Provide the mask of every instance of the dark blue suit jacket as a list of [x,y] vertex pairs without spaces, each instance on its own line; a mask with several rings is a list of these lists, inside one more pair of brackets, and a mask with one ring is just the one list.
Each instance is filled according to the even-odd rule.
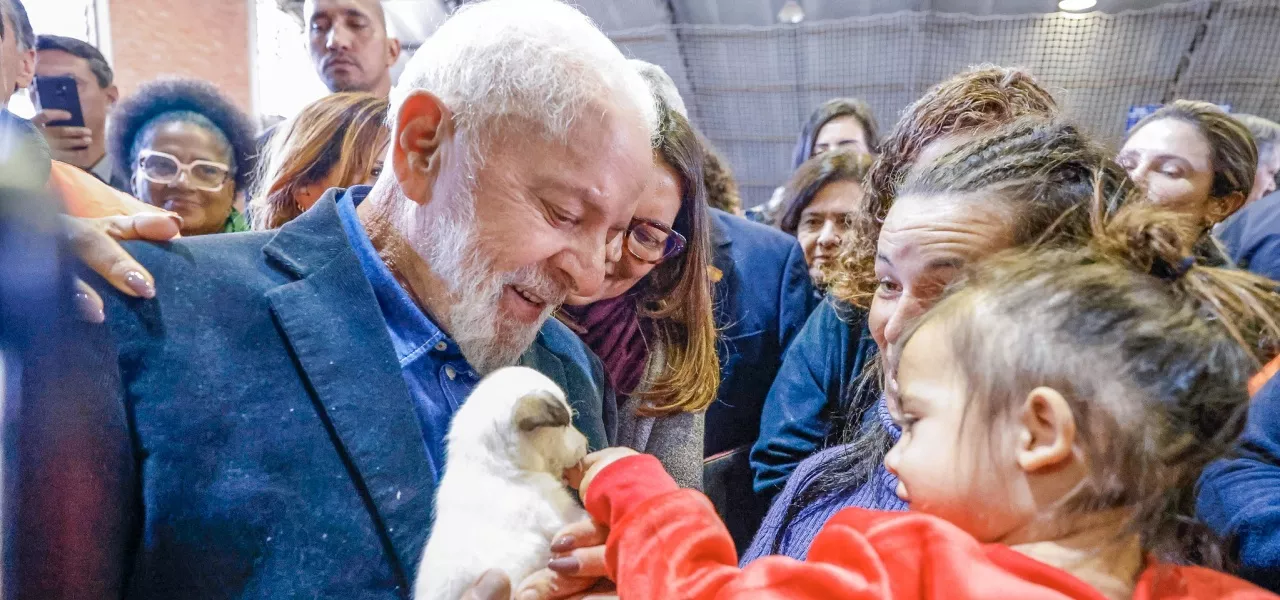
[[721,514],[738,548],[745,551],[767,509],[766,501],[752,492],[752,475],[747,453],[761,431],[761,413],[765,396],[782,363],[782,356],[798,333],[817,300],[799,244],[794,238],[770,227],[712,209],[713,266],[721,272],[720,280],[712,286],[717,328],[720,332],[718,348],[722,379],[717,401],[709,407],[706,417],[705,454],[709,457],[704,470],[704,489]]
[[765,396],[782,362],[783,354],[803,326],[817,299],[800,246],[794,238],[776,229],[712,208],[713,265],[721,272],[721,280],[712,286],[717,328],[721,331],[719,349],[722,379],[717,402],[710,407],[706,419],[705,454],[709,456],[754,443],[759,433],[761,413]]
[[[133,457],[117,471],[136,469],[137,476],[119,483],[132,489],[128,504],[104,507],[110,518],[133,517],[137,525],[115,554],[125,574],[127,598],[407,598],[430,527],[434,492],[419,423],[373,292],[347,240],[331,195],[278,231],[187,238],[170,244],[130,244],[128,250],[156,276],[158,296],[150,302],[123,297],[98,282],[107,302],[108,325],[115,342],[121,385],[108,399],[126,416]],[[575,422],[596,449],[606,445],[616,424],[616,408],[598,360],[563,325],[551,320],[523,360],[564,387],[576,411]]]

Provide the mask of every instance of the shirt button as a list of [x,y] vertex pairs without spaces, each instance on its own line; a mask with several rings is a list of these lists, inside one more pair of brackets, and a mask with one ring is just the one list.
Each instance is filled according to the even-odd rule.
[[456,370],[451,366],[446,366],[445,369],[446,376],[451,380],[453,380],[456,378],[457,374]]
[[448,346],[447,342],[441,341],[434,346],[435,350],[439,351],[443,351],[447,350]]

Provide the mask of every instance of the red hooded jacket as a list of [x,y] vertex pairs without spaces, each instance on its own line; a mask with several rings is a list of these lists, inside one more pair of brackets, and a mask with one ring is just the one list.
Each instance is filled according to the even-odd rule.
[[[849,508],[833,516],[814,540],[805,562],[777,556],[763,558],[739,570],[732,540],[707,497],[695,491],[679,488],[653,456],[639,455],[620,460],[600,471],[589,488],[585,504],[592,517],[610,528],[606,556],[609,573],[618,586],[622,599],[684,600],[773,599],[961,599],[1016,598],[1022,600],[1106,600],[1101,593],[1066,571],[1044,564],[1002,545],[984,544],[944,520],[918,513],[888,513]],[[1154,565],[1143,571],[1134,593],[1134,600],[1228,599],[1233,600],[1280,598],[1245,581],[1200,567]]]

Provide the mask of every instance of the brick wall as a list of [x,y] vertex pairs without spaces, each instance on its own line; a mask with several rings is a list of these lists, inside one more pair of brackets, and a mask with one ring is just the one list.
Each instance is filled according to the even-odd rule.
[[109,0],[110,29],[113,68],[123,97],[129,95],[139,84],[166,75],[201,78],[212,82],[247,112],[252,111],[250,20],[250,0]]

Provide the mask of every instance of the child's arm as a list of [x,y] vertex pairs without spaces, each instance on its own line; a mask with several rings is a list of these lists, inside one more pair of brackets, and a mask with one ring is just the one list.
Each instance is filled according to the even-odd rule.
[[888,598],[888,587],[883,569],[866,544],[851,543],[840,564],[799,562],[786,557],[767,557],[738,570],[733,542],[708,499],[696,491],[679,489],[655,458],[644,454],[622,458],[598,471],[586,491],[586,507],[593,517],[610,528],[606,558],[608,571],[623,596],[629,599],[681,599],[700,600],[739,598],[767,599]]

